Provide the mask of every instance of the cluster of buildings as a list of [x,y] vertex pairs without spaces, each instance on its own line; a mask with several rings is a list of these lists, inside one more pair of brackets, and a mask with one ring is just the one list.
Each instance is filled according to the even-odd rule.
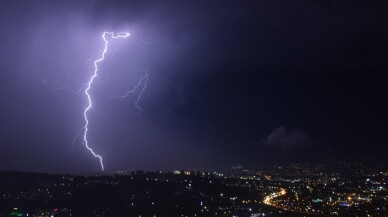
[[387,216],[388,208],[388,199],[387,182],[388,174],[383,166],[366,166],[361,163],[333,162],[322,164],[298,164],[278,165],[255,172],[261,175],[251,175],[252,179],[260,179],[262,190],[266,195],[263,199],[263,203],[277,208],[302,214],[307,214],[327,216]]
[[375,167],[367,167],[362,164],[338,163],[334,164],[326,163],[324,164],[296,164],[278,165],[257,169],[248,169],[240,167],[234,167],[225,171],[211,172],[178,171],[168,172],[145,172],[141,171],[129,172],[120,171],[116,173],[91,176],[80,176],[49,174],[40,174],[9,172],[0,172],[0,216],[40,216],[44,217],[93,216],[229,216],[249,217],[268,216],[387,216],[388,196],[386,183],[388,174],[383,168]]

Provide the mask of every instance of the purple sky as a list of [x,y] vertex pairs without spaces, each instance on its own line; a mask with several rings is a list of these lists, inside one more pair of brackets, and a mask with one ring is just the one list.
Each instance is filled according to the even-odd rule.
[[[11,170],[66,172],[75,173],[99,170],[98,160],[92,157],[79,140],[72,147],[71,142],[84,123],[82,114],[87,102],[84,95],[77,96],[59,87],[77,89],[88,80],[93,71],[93,62],[103,50],[102,31],[129,31],[131,35],[129,39],[113,41],[91,92],[95,105],[90,112],[90,146],[103,156],[107,170],[128,169],[164,170],[181,169],[203,169],[220,168],[236,164],[255,165],[278,162],[307,161],[329,159],[383,159],[386,151],[386,74],[388,67],[388,41],[387,17],[381,5],[348,4],[336,1],[324,2],[268,2],[248,1],[243,3],[228,1],[216,2],[198,1],[170,3],[134,1],[0,1],[0,169]],[[139,117],[133,105],[136,95],[118,101],[108,97],[123,94],[134,87],[144,74],[144,69],[149,71],[148,87],[140,101],[143,111]]]

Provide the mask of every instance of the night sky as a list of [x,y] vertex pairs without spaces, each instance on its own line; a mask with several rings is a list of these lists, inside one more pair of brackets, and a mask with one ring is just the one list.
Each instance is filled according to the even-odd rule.
[[[291,162],[318,162],[326,160],[385,160],[387,151],[388,18],[388,5],[342,1],[178,1],[12,1],[2,0],[0,7],[0,170],[79,173],[99,171],[99,162],[83,147],[81,137],[72,145],[72,141],[84,124],[82,113],[87,101],[84,94],[76,95],[64,88],[79,89],[87,82],[93,72],[93,62],[101,53],[104,45],[101,36],[102,31],[131,32],[129,39],[111,41],[109,51],[91,91],[94,104],[89,116],[90,122],[89,141],[91,147],[104,158],[106,170],[130,170],[217,169],[239,164],[252,166]],[[147,69],[149,78],[148,85],[139,102],[143,110],[139,115],[134,105],[137,93],[123,99],[113,99],[109,97],[123,94],[135,86]]]

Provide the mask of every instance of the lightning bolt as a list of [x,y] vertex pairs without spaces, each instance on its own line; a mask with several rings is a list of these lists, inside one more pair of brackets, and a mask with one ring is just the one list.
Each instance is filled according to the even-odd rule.
[[83,139],[83,143],[85,146],[94,157],[99,159],[101,167],[101,170],[104,171],[104,166],[102,157],[94,152],[92,148],[89,147],[88,138],[87,140],[89,122],[87,114],[88,114],[88,112],[92,107],[92,100],[89,92],[92,86],[94,80],[98,75],[98,67],[99,63],[103,61],[108,50],[109,41],[107,40],[106,36],[108,35],[112,39],[126,38],[130,36],[130,34],[125,32],[118,33],[116,34],[112,32],[104,32],[103,31],[102,36],[104,43],[104,49],[101,55],[98,59],[94,61],[94,72],[92,76],[90,77],[89,81],[86,85],[86,89],[84,90],[84,94],[86,95],[88,102],[88,104],[83,113],[84,117],[85,123],[84,127],[81,129],[84,129]]
[[134,101],[134,105],[138,110],[140,115],[141,111],[142,113],[142,109],[139,105],[139,102],[143,93],[147,87],[148,77],[148,72],[146,71],[144,76],[140,78],[138,83],[137,84],[134,88],[123,95],[119,96],[113,96],[109,98],[114,98],[116,99],[121,98],[125,98],[130,94],[136,92],[136,91],[140,86],[143,82],[144,80],[144,84],[143,87],[139,93],[137,98],[135,102]]

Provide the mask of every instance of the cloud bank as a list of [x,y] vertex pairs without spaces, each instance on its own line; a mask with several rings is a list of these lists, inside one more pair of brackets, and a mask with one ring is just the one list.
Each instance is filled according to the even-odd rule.
[[287,128],[283,126],[279,126],[281,127],[274,128],[271,133],[267,137],[260,140],[260,144],[263,144],[269,146],[276,147],[280,147],[284,150],[287,150],[299,147],[302,147],[310,145],[312,143],[311,138],[312,137],[303,131],[295,128]]

